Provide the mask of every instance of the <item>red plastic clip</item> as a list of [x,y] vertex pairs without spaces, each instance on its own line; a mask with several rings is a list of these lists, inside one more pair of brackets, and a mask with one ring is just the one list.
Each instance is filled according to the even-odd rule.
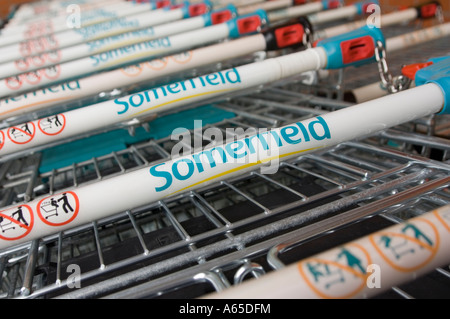
[[304,28],[301,24],[294,24],[296,25],[292,25],[275,30],[275,35],[278,48],[282,48],[299,43],[303,42]]
[[328,2],[328,9],[334,9],[338,8],[341,4],[341,2],[337,0],[332,0]]
[[431,4],[426,4],[420,7],[420,17],[425,19],[427,18],[431,18],[436,16],[436,14],[438,7],[439,7],[437,3],[429,3]]
[[213,25],[222,23],[232,19],[233,17],[233,13],[229,10],[225,10],[223,11],[215,12],[211,13],[211,20]]
[[341,42],[341,48],[343,63],[346,64],[370,58],[375,54],[375,46],[373,38],[370,36],[364,36],[359,38],[349,40]]
[[262,22],[259,16],[255,15],[240,19],[238,19],[237,23],[239,34],[244,34],[251,33],[259,31],[258,30],[261,26]]
[[412,80],[414,80],[416,72],[423,68],[424,68],[434,63],[430,61],[429,62],[421,63],[417,63],[404,66],[401,71],[402,71],[402,74]]
[[171,1],[169,0],[160,0],[162,1],[157,1],[156,4],[156,8],[158,9],[168,7],[172,6],[171,5]]
[[208,12],[208,7],[207,5],[203,3],[198,3],[200,4],[193,4],[189,6],[189,13],[191,17],[198,16],[204,14]]

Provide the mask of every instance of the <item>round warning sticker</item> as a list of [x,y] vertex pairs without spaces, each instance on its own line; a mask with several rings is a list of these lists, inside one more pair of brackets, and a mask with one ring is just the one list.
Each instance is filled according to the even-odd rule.
[[161,70],[165,68],[168,62],[167,58],[163,57],[165,58],[158,59],[154,59],[145,63],[150,69],[157,70]]
[[23,84],[21,78],[20,80],[19,76],[13,76],[5,79],[5,84],[8,88],[12,90],[16,90],[20,88],[22,85]]
[[182,64],[189,62],[192,58],[193,56],[193,52],[191,51],[186,51],[188,52],[184,52],[174,55],[172,55],[171,58],[176,62]]
[[55,80],[56,79],[60,76],[61,72],[61,66],[59,65],[53,65],[42,69],[41,71],[45,77],[51,80]]
[[62,132],[63,131],[66,124],[66,119],[64,115],[62,114],[58,114],[39,120],[38,125],[39,128],[41,132],[47,135],[56,135]]
[[39,70],[37,71],[35,71],[27,72],[20,76],[24,77],[23,78],[23,81],[27,82],[29,84],[34,85],[38,84],[41,80],[41,75]]
[[5,142],[5,133],[2,131],[0,131],[0,151],[3,147]]
[[34,221],[34,216],[31,208],[27,205],[21,205],[16,207],[1,211],[0,212],[0,238],[6,240],[16,240],[25,237],[32,229]]
[[399,271],[409,272],[421,268],[432,260],[438,249],[439,243],[439,235],[435,225],[425,219],[420,219],[418,217],[414,223],[408,223],[397,232],[387,232],[381,231],[369,237],[370,241],[377,251],[388,264],[393,268]]
[[450,231],[450,211],[442,211],[440,214],[437,210],[433,212],[436,217],[442,224],[446,229],[449,233]]
[[131,65],[124,67],[120,69],[122,73],[123,73],[127,76],[137,76],[141,73],[143,69],[142,65],[138,64],[136,65]]
[[19,71],[24,71],[28,69],[29,67],[29,62],[28,58],[22,58],[24,59],[19,59],[14,62],[14,63],[16,67]]
[[78,213],[79,209],[79,200],[76,194],[72,191],[68,191],[63,193],[55,195],[42,199],[37,205],[37,213],[40,219],[46,224],[52,226],[60,226],[65,225],[69,223],[75,219]]
[[30,122],[12,127],[9,128],[7,132],[8,137],[13,143],[20,144],[25,144],[31,141],[33,138],[35,134],[36,130],[35,126],[33,122]]
[[349,298],[355,295],[365,287],[368,275],[366,271],[368,265],[372,264],[369,253],[361,246],[353,243],[331,251],[324,257],[316,258],[309,258],[297,264],[299,272],[309,287],[318,295],[322,298],[328,299],[335,298]]

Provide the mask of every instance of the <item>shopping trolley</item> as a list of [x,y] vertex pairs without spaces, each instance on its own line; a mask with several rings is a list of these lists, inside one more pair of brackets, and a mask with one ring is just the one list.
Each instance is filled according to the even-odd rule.
[[[222,291],[248,280],[258,280],[286,265],[394,224],[402,222],[449,203],[449,143],[447,138],[428,133],[438,131],[436,124],[441,121],[440,115],[435,115],[432,120],[406,124],[363,139],[347,142],[307,155],[281,162],[275,174],[266,175],[257,170],[168,198],[130,209],[106,218],[1,251],[1,292],[3,298],[198,298],[217,291]],[[269,87],[259,88],[196,108],[183,110],[182,117],[193,119],[201,112],[205,123],[201,128],[188,130],[191,138],[208,136],[204,131],[211,129],[231,139],[235,137],[229,128],[272,128],[353,105],[339,98],[344,86],[356,85],[348,75],[367,77],[378,72],[367,72],[363,67],[329,75],[321,85],[304,84],[309,76],[301,75]],[[42,152],[32,152],[0,165],[1,207],[56,193],[128,173],[143,167],[169,160],[175,141],[170,139],[170,131],[164,136],[137,142],[127,147],[50,170],[42,169]],[[377,298],[436,298],[449,296],[450,272],[448,265],[442,265],[428,275],[380,294]],[[329,285],[342,283],[342,272],[333,272],[333,279]],[[449,49],[443,42],[435,41],[441,53]],[[432,50],[419,58],[425,59],[435,55],[438,50]],[[168,113],[160,118],[173,120],[177,113]],[[150,129],[158,127],[159,121],[150,122]],[[193,147],[194,143],[186,143],[186,147]],[[213,138],[202,143],[213,143]]]

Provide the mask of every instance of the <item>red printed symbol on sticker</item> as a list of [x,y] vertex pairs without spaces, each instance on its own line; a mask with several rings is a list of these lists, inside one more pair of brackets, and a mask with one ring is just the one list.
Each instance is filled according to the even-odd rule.
[[34,216],[31,208],[27,205],[21,205],[16,207],[1,211],[0,214],[0,238],[6,240],[16,240],[25,237],[31,230],[33,226],[34,220]]
[[79,209],[79,201],[78,197],[73,191],[68,191],[63,193],[42,199],[37,205],[37,212],[40,219],[46,224],[52,226],[60,226],[65,225],[69,223],[75,219],[78,213]]
[[35,126],[33,122],[29,122],[23,124],[12,127],[8,129],[7,134],[9,138],[13,143],[20,144],[25,144],[29,142],[33,139],[36,130]]

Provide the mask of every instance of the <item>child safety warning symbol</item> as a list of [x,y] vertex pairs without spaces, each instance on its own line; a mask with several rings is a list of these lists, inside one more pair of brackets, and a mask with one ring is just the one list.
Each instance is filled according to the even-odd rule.
[[33,122],[30,122],[11,127],[7,130],[7,134],[9,139],[14,143],[19,144],[25,144],[31,141],[35,135],[36,131],[36,130],[35,126]]
[[34,220],[34,216],[31,208],[27,205],[21,205],[16,207],[1,211],[0,212],[0,238],[6,240],[16,240],[25,237],[31,230],[33,226]]
[[47,135],[56,135],[63,131],[66,124],[66,119],[64,115],[62,114],[58,114],[39,120],[38,125],[39,128],[41,132]]
[[78,197],[73,191],[68,191],[63,193],[55,195],[42,199],[37,205],[37,209],[38,217],[46,224],[52,226],[60,226],[65,225],[69,223],[75,219],[78,213],[79,209],[79,201]]
[[300,273],[307,285],[319,296],[326,299],[339,298],[349,298],[361,291],[365,286],[368,275],[367,270],[368,265],[372,264],[370,256],[366,249],[359,245],[355,244],[348,244],[346,246],[331,250],[324,258],[309,258],[297,264],[297,266]]
[[438,249],[440,240],[438,231],[433,223],[425,219],[418,218],[412,223],[408,223],[401,228],[399,232],[384,232],[382,231],[370,236],[370,241],[377,251],[388,264],[393,268],[399,271],[408,272],[413,271],[422,267],[432,260]]

